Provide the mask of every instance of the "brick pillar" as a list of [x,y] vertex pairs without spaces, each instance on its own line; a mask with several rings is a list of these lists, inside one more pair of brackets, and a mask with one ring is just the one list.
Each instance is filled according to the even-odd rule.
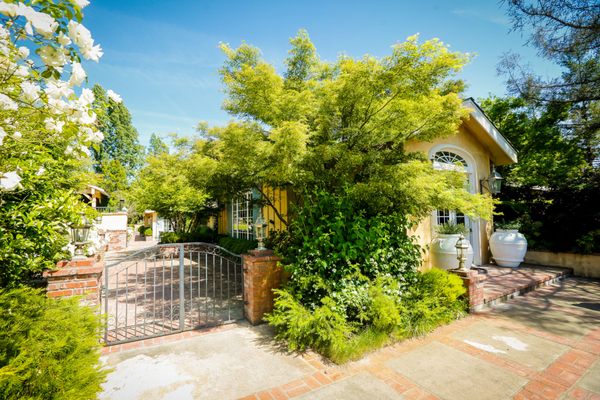
[[103,255],[80,260],[62,261],[57,263],[57,269],[45,271],[43,275],[47,280],[47,295],[52,298],[61,297],[84,296],[84,302],[91,305],[100,305],[100,299],[101,280],[104,270],[104,264]]
[[463,284],[467,291],[469,306],[469,311],[471,312],[479,310],[484,306],[484,286],[487,276],[478,272],[477,270],[468,270],[464,271],[456,270],[451,270],[451,272],[459,276],[463,280]]
[[263,318],[264,314],[273,311],[274,295],[272,290],[280,287],[283,276],[283,269],[278,265],[279,257],[274,256],[273,250],[252,250],[247,254],[242,255],[244,276],[244,311],[246,319],[253,325],[261,323]]

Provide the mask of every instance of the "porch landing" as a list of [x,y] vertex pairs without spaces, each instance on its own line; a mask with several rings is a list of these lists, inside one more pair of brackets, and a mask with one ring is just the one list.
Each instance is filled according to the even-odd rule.
[[496,265],[488,264],[476,268],[480,274],[484,274],[487,278],[484,282],[484,303],[478,308],[486,308],[524,294],[541,286],[549,285],[566,277],[572,275],[573,270],[569,268],[551,267],[523,264],[517,268],[500,267]]

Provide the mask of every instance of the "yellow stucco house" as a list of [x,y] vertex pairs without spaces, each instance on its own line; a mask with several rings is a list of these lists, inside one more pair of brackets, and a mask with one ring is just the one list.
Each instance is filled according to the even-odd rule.
[[[464,101],[463,105],[471,110],[469,118],[464,120],[455,136],[428,142],[408,142],[405,150],[423,152],[432,161],[435,168],[462,168],[468,177],[468,187],[471,193],[485,193],[489,191],[488,179],[494,172],[495,166],[517,163],[517,152],[498,130],[473,99],[469,98]],[[474,265],[488,264],[489,258],[488,240],[492,233],[492,224],[482,220],[471,220],[467,217],[451,210],[438,210],[419,224],[414,233],[419,239],[419,244],[426,249],[433,239],[436,225],[448,222],[465,224],[470,230],[468,237],[474,252]],[[219,234],[226,234],[238,238],[253,239],[252,223],[260,211],[252,206],[252,193],[245,196],[234,200],[220,210],[216,223]],[[287,218],[289,206],[294,201],[292,192],[278,188],[264,188],[271,201],[277,208],[281,215]],[[265,206],[262,210],[263,218],[269,222],[268,230],[282,230],[286,227],[271,207]],[[431,268],[428,251],[424,257],[422,269]]]

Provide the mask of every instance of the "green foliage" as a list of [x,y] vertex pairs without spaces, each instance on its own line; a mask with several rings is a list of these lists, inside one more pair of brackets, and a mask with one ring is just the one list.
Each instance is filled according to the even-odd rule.
[[[258,49],[243,43],[238,49],[221,45],[227,59],[220,71],[226,94],[224,109],[241,119],[222,127],[200,127],[202,136],[196,147],[201,155],[217,161],[208,183],[217,196],[230,197],[251,189],[259,190],[262,186],[281,187],[291,186],[300,198],[316,188],[339,194],[350,194],[368,215],[402,213],[422,218],[437,208],[459,210],[471,216],[491,217],[492,204],[489,197],[469,194],[464,188],[464,176],[446,171],[435,171],[424,155],[407,153],[404,146],[410,141],[427,141],[456,134],[462,118],[468,115],[459,96],[463,84],[454,77],[468,60],[467,55],[450,51],[446,45],[436,39],[422,42],[415,35],[393,46],[391,54],[382,58],[367,56],[357,60],[344,55],[331,64],[320,60],[306,32],[302,30],[291,42],[291,49],[285,62],[287,69],[283,75],[278,74],[276,68],[262,59]],[[262,194],[264,203],[269,204],[268,199]]]
[[0,380],[0,397],[7,400],[28,399],[95,399],[108,372],[106,368],[102,368],[99,361],[101,345],[99,341],[100,323],[98,314],[91,308],[79,305],[77,299],[49,299],[39,291],[24,288],[11,290],[0,290]]
[[235,254],[242,254],[246,253],[250,250],[257,248],[258,244],[257,240],[249,240],[225,236],[218,240],[218,245],[226,249]]
[[104,138],[99,146],[92,147],[95,171],[103,176],[102,186],[112,194],[113,192],[126,189],[129,185],[129,181],[133,176],[142,163],[143,147],[139,144],[138,133],[132,123],[131,114],[123,102],[117,102],[108,96],[106,90],[97,83],[93,88],[95,98],[93,107],[97,115],[97,125]]
[[291,273],[291,289],[306,307],[313,308],[319,306],[321,298],[332,297],[351,321],[358,318],[364,302],[367,297],[366,284],[380,276],[388,276],[394,278],[399,284],[397,290],[401,292],[412,283],[421,259],[420,250],[414,239],[407,234],[410,224],[404,216],[398,214],[390,215],[379,215],[369,218],[354,204],[349,196],[340,197],[324,192],[317,192],[307,199],[290,226],[288,234],[291,239],[285,242],[285,246],[276,246],[275,250],[286,258],[287,268]]
[[160,243],[187,243],[194,242],[215,243],[217,236],[215,231],[205,226],[200,226],[196,231],[192,232],[162,232],[160,238]]
[[143,236],[145,233],[145,231],[147,227],[143,225],[140,225],[138,228],[138,233]]
[[157,135],[153,133],[151,136],[147,152],[148,156],[149,155],[157,156],[161,154],[168,153],[169,149],[168,145]]
[[464,315],[466,311],[466,302],[461,298],[466,292],[461,279],[457,276],[441,269],[434,268],[418,276],[417,282],[402,299],[400,310],[402,318],[401,329],[404,335],[409,336],[424,335],[440,325],[448,323]]
[[466,235],[468,231],[464,224],[456,224],[452,223],[448,222],[450,223],[446,223],[436,226],[436,228],[435,229],[437,233],[442,234],[461,234]]
[[156,155],[149,155],[146,160],[147,164],[140,170],[136,180],[132,185],[130,195],[136,209],[151,209],[157,212],[160,216],[171,220],[177,232],[193,232],[202,224],[206,217],[214,212],[211,208],[210,195],[206,188],[205,180],[210,176],[213,166],[213,161],[193,155],[189,144],[175,137],[176,151],[171,153],[163,152]]
[[369,300],[365,306],[365,319],[360,323],[348,321],[335,300],[325,296],[317,307],[311,308],[304,306],[289,288],[275,291],[276,297],[274,311],[265,318],[276,330],[277,338],[286,342],[290,350],[304,350],[311,347],[338,364],[361,357],[366,353],[398,339],[422,335],[441,325],[460,317],[465,314],[466,304],[462,297],[465,292],[461,279],[443,270],[434,269],[425,273],[418,274],[413,285],[399,296],[393,278],[381,278],[371,282],[368,290]]
[[147,227],[144,231],[144,235],[148,237],[151,237],[153,232],[152,229],[153,228]]
[[531,105],[521,99],[507,98],[491,98],[481,102],[486,112],[502,132],[512,141],[519,154],[519,164],[501,167],[499,171],[506,179],[506,184],[498,197],[501,201],[498,211],[503,214],[502,220],[520,224],[520,230],[527,237],[530,248],[543,250],[581,252],[600,252],[600,241],[597,234],[600,229],[600,211],[596,204],[600,194],[600,171],[597,165],[587,163],[587,152],[584,142],[564,129],[564,125],[570,117],[566,103]]

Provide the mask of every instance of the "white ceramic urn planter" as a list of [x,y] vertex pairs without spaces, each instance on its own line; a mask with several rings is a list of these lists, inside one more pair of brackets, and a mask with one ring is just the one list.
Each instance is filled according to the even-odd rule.
[[498,229],[490,236],[490,247],[494,260],[498,266],[516,268],[523,262],[527,249],[527,241],[523,234],[519,233],[517,229],[511,230]]
[[[432,266],[438,268],[447,270],[452,269],[457,269],[459,266],[459,262],[457,258],[456,242],[457,242],[461,234],[437,234],[436,238],[431,243]],[[474,254],[473,249],[469,241],[467,240],[468,245],[467,258],[465,265],[466,268],[470,268],[473,263]]]

